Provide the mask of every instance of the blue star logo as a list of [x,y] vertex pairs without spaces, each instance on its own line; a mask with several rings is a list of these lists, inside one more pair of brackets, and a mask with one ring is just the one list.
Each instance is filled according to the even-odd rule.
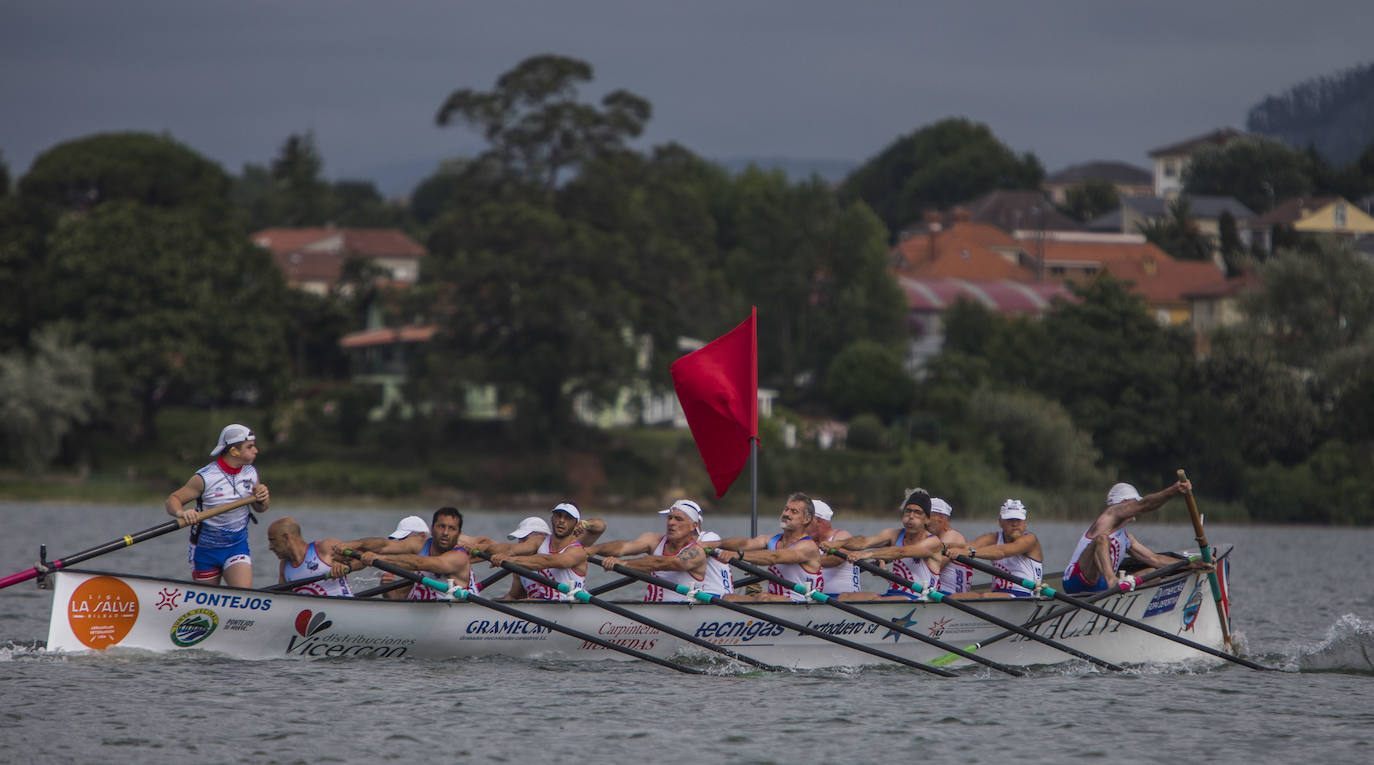
[[[917,607],[913,607],[905,616],[891,620],[896,624],[908,629],[917,624],[917,620],[912,618]],[[881,640],[885,640],[889,637],[892,637],[895,643],[899,641],[901,633],[889,628],[889,631],[882,636]]]

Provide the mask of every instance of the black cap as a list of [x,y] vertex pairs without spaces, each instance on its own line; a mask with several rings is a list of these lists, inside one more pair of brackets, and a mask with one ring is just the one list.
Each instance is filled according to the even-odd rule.
[[916,505],[922,508],[925,513],[929,514],[931,510],[931,498],[928,492],[923,489],[918,488],[911,491],[902,505],[903,509],[911,505]]

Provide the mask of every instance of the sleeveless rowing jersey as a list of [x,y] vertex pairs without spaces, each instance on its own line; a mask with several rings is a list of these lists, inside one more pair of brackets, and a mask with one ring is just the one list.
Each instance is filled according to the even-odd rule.
[[[927,589],[934,588],[938,582],[939,572],[931,568],[927,559],[899,558],[892,562],[892,573]],[[892,582],[890,587],[889,592],[895,591],[910,596],[920,596],[916,591],[908,587]],[[903,528],[893,546],[900,547],[905,545],[905,531]],[[928,534],[927,539],[935,535]]]
[[[1130,544],[1124,526],[1108,536],[1108,548],[1112,574],[1117,570]],[[1086,532],[1079,541],[1064,572],[1064,579],[1072,577],[1085,581],[1080,574],[1078,562],[1086,547],[1092,542],[1092,538]],[[1085,582],[1089,585],[1095,585],[1097,582]],[[1105,576],[1106,572],[1099,572],[1099,576]]]
[[[245,465],[236,473],[230,473],[216,460],[196,471],[204,481],[205,487],[197,503],[198,509],[212,509],[250,496],[254,486],[258,483],[258,472],[253,465]],[[203,548],[217,548],[230,547],[246,539],[251,507],[246,505],[196,523],[193,532],[194,543]]]
[[[778,563],[769,566],[769,572],[790,582],[802,584],[812,590],[823,591],[824,583],[821,572],[812,573],[805,570],[800,563]],[[777,594],[786,595],[794,602],[804,602],[808,599],[800,593],[773,582],[769,582],[765,591],[769,594]],[[783,534],[779,533],[771,538],[767,544],[767,549],[775,551]],[[793,546],[801,541],[812,539],[808,536],[804,536],[792,544]]]
[[[311,542],[300,565],[296,566],[287,561],[283,569],[283,574],[287,582],[304,579],[327,573],[331,568],[320,559],[317,553],[315,542]],[[293,589],[292,592],[340,597],[352,597],[351,589],[346,578],[331,578],[309,583]]]
[[942,566],[938,576],[937,588],[941,593],[948,594],[967,592],[971,590],[972,568],[954,561],[946,561]]
[[[545,600],[559,600],[563,601],[574,600],[571,596],[563,593],[542,583],[521,577],[521,581],[529,598]],[[573,568],[545,568],[538,572],[544,576],[557,582],[567,584],[574,589],[584,589],[585,576],[578,575]],[[553,554],[560,553],[573,546],[581,546],[580,542],[574,541],[557,551],[551,549],[552,535],[545,537],[538,550],[537,554]]]
[[[407,597],[408,600],[430,601],[439,600],[452,600],[451,596],[424,585],[418,583],[413,585]],[[476,586],[475,573],[470,564],[467,588],[475,593],[479,591]],[[418,555],[422,557],[430,557],[433,538],[427,539]],[[440,581],[448,581],[448,578],[429,571],[416,571],[419,575]],[[460,546],[456,546],[452,549],[466,550]]]
[[[724,595],[732,593],[734,589],[732,568],[729,564],[722,562],[713,556],[708,556],[707,565],[707,583],[702,589],[708,592]],[[717,542],[721,541],[719,535],[709,532],[703,532],[699,538],[702,542],[712,541]],[[708,534],[712,536],[711,540],[706,539]]]
[[[823,592],[827,594],[839,594],[860,591],[860,568],[851,562],[845,561],[839,565],[832,567],[822,567],[821,571],[824,587]],[[832,531],[831,537],[825,541],[827,545],[832,542],[838,531]]]
[[[1043,567],[1041,562],[1022,554],[991,561],[993,566],[1018,579],[1028,579],[1039,583],[1043,578]],[[1014,597],[1031,597],[1034,593],[1025,587],[994,577],[992,583],[992,592],[1010,593]],[[996,543],[1000,545],[1004,543],[1003,533],[999,529]]]
[[[671,582],[678,585],[682,585],[710,592],[708,578],[705,574],[700,581],[688,571],[679,571],[661,570],[652,573],[657,577]],[[686,602],[690,599],[675,591],[666,589],[653,584],[646,584],[646,589],[644,597],[644,602]],[[665,554],[667,538],[665,534],[651,554],[660,557]],[[723,594],[723,592],[718,592],[714,594]]]

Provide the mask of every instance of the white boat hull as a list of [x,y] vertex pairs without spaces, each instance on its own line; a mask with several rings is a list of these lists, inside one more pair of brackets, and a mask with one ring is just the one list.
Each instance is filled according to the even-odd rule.
[[[499,656],[575,659],[630,659],[627,655],[471,603],[361,600],[205,586],[168,579],[65,570],[54,575],[54,601],[46,649],[59,652],[87,652],[116,648],[159,652],[197,650],[243,659],[365,657],[381,659]],[[629,604],[636,613],[765,662],[796,669],[883,664],[883,659],[712,605],[638,602]],[[1222,636],[1206,575],[1191,575],[1104,599],[1098,606],[1213,648],[1222,648]],[[1080,609],[1032,628],[1038,634],[1110,662],[1127,663],[1217,660],[1196,650]],[[510,605],[564,626],[659,657],[718,655],[590,604],[520,601]],[[762,612],[921,662],[943,656],[946,651],[822,604],[748,603]],[[852,603],[868,612],[961,648],[1003,632],[1001,628],[943,604],[883,601]],[[1010,665],[1041,665],[1081,661],[1026,637],[1014,636],[981,648],[979,654]],[[966,600],[967,604],[1020,625],[1064,604],[1046,600],[983,600]]]

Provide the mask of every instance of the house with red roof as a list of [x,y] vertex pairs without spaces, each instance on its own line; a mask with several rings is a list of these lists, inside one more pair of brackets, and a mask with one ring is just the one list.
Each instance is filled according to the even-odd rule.
[[400,229],[338,228],[330,226],[299,228],[283,227],[269,228],[253,233],[250,238],[257,245],[271,251],[278,266],[285,275],[289,286],[316,294],[325,295],[339,283],[346,261],[356,258],[364,259],[387,272],[392,283],[411,286],[418,278],[419,264],[426,250]]

